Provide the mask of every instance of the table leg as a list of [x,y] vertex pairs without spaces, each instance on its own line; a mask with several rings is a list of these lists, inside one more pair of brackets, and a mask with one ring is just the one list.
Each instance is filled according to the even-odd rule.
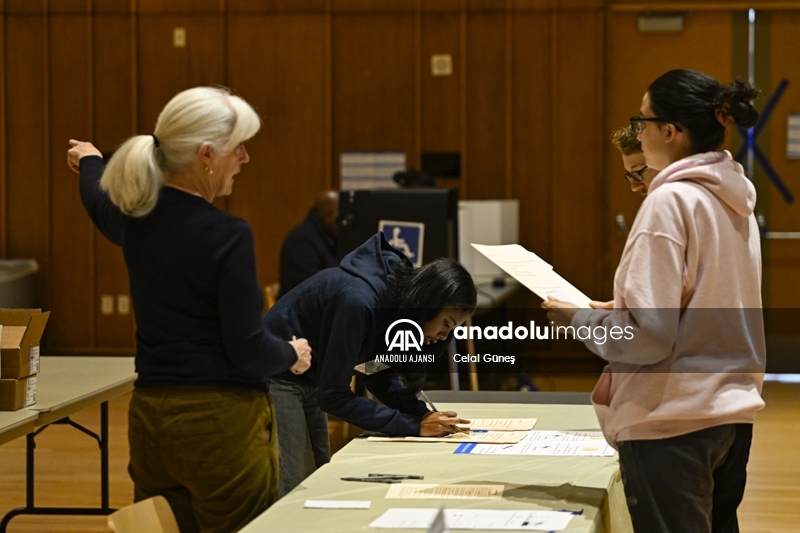
[[15,517],[21,515],[107,515],[117,510],[109,507],[109,465],[108,442],[108,402],[102,402],[101,407],[101,437],[67,418],[60,420],[54,424],[68,424],[96,439],[99,445],[101,453],[101,508],[61,507],[36,507],[34,503],[34,460],[35,436],[49,426],[44,426],[26,436],[26,506],[13,509],[6,514],[0,522],[0,533],[6,533],[9,522]]

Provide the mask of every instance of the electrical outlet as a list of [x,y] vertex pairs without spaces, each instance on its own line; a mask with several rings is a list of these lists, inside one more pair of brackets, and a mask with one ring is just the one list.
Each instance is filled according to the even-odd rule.
[[130,312],[130,299],[128,295],[117,295],[117,313],[120,315],[128,315]]
[[449,54],[436,54],[431,56],[431,72],[433,76],[449,76],[453,74],[452,56]]
[[114,315],[114,300],[112,295],[101,295],[101,315]]
[[177,27],[173,29],[173,46],[176,48],[186,48],[186,29],[182,27]]

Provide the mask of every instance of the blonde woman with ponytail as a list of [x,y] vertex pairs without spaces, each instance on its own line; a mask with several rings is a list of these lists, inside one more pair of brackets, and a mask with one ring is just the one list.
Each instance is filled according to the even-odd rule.
[[256,276],[253,235],[248,223],[214,207],[213,199],[231,194],[235,175],[250,158],[243,143],[255,135],[261,122],[249,103],[221,88],[199,87],[180,92],[163,108],[152,135],[138,135],[126,140],[105,166],[100,152],[91,143],[71,140],[67,164],[80,175],[80,196],[92,221],[109,240],[122,247],[128,271],[137,328],[136,368],[138,375],[129,411],[130,474],[135,484],[135,501],[162,494],[170,503],[182,532],[230,532],[239,530],[277,499],[278,453],[272,402],[268,393],[268,376],[286,371],[301,375],[310,365],[310,349],[306,340],[286,341],[269,335],[261,324],[262,297]]

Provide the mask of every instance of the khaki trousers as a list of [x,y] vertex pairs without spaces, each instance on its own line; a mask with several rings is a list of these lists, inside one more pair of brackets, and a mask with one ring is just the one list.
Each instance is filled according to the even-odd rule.
[[134,389],[129,411],[130,475],[134,483],[136,502],[160,494],[167,499],[176,517],[182,533],[227,533],[239,530],[277,500],[278,476],[278,446],[272,402],[268,394],[254,391],[204,387],[161,387]]

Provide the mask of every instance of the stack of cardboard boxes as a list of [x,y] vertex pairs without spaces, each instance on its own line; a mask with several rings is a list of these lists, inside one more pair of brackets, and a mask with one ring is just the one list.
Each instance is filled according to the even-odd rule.
[[42,312],[38,309],[0,309],[0,391],[0,410],[16,410],[36,404],[36,376],[39,372],[40,340],[47,322],[50,312]]

